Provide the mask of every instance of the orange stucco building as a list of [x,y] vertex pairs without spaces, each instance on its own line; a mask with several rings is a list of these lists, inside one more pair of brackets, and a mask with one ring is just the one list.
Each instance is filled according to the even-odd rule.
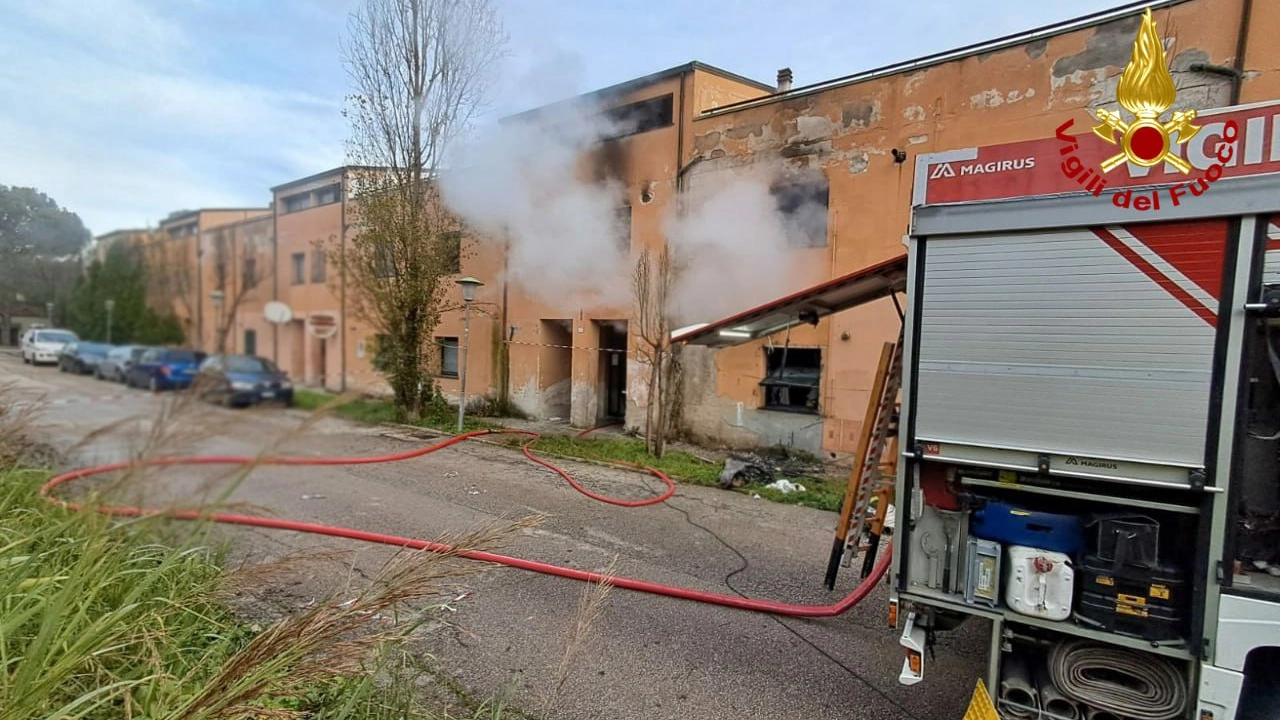
[[[1280,98],[1280,50],[1266,35],[1280,24],[1280,3],[1243,0],[1159,0],[917,60],[806,86],[792,87],[790,71],[780,72],[776,87],[693,62],[507,119],[509,123],[572,106],[641,118],[627,132],[599,141],[584,155],[582,177],[619,185],[618,214],[628,229],[618,250],[626,261],[667,241],[667,225],[686,199],[724,184],[726,178],[763,170],[770,177],[773,210],[785,218],[801,198],[813,212],[776,262],[784,286],[794,290],[851,272],[902,253],[911,209],[915,157],[923,153],[1048,137],[1066,117],[1084,118],[1089,108],[1114,105],[1119,74],[1130,58],[1141,12],[1149,5],[1165,38],[1180,106],[1200,109]],[[584,307],[579,301],[550,299],[515,282],[504,238],[466,239],[459,273],[484,281],[472,310],[467,394],[504,394],[536,418],[564,418],[580,427],[618,418],[633,427],[643,424],[646,368],[636,361],[633,308],[627,301]],[[737,445],[786,444],[814,451],[853,452],[881,344],[897,335],[898,317],[892,302],[885,300],[765,339],[725,350],[684,349],[682,430],[701,440]],[[380,389],[384,385],[370,364],[376,332],[350,312],[342,279],[334,277],[316,244],[349,241],[348,168],[339,168],[274,187],[270,221],[272,274],[254,300],[240,304],[234,320],[237,350],[251,331],[258,354],[274,358],[300,382],[334,389]],[[435,333],[440,352],[439,384],[447,395],[456,395],[461,313],[449,311]],[[772,393],[766,378],[776,370],[784,343],[789,363],[813,377],[814,391],[805,403]],[[292,318],[280,325],[265,322],[262,307],[270,299],[288,305]],[[201,238],[217,225],[253,217],[252,213],[216,221],[200,213]],[[717,320],[685,307],[679,322]],[[177,230],[197,216],[168,218],[162,227]],[[731,286],[720,299],[736,300]]]

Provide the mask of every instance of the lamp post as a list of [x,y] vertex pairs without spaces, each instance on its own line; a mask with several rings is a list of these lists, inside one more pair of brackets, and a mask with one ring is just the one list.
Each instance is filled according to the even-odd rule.
[[115,304],[114,299],[108,299],[104,302],[107,317],[106,334],[106,343],[111,345],[112,323],[112,315]]
[[221,331],[222,323],[222,310],[225,297],[225,293],[219,289],[215,289],[210,294],[211,301],[215,317],[215,322],[214,326],[215,334],[215,351],[219,353],[224,352],[223,343],[224,336]]
[[461,356],[459,362],[459,403],[457,427],[458,434],[463,432],[466,402],[466,386],[467,364],[469,341],[469,324],[471,304],[474,300],[476,288],[483,286],[482,282],[473,277],[467,276],[456,281],[462,288],[464,307],[464,318],[463,337],[461,347]]
[[53,324],[52,314],[53,316],[54,302],[47,302],[46,304],[47,322],[51,328]]

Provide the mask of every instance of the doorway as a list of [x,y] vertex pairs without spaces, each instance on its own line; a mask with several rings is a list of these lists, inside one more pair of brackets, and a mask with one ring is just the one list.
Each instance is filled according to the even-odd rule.
[[596,321],[599,329],[600,347],[599,357],[600,407],[600,419],[605,422],[625,420],[626,412],[626,395],[627,379],[626,375],[628,322],[624,320]]

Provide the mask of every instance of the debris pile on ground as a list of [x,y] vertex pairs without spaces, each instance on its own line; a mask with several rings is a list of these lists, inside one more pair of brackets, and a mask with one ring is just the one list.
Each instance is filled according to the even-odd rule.
[[718,483],[722,489],[740,488],[749,485],[761,485],[779,490],[785,493],[805,490],[804,486],[796,483],[797,479],[818,477],[822,472],[821,463],[815,458],[784,447],[774,447],[751,453],[734,453],[727,458]]

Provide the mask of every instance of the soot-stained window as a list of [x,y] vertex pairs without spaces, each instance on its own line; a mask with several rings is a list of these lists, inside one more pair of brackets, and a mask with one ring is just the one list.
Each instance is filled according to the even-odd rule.
[[817,348],[780,347],[776,348],[765,348],[765,363],[766,373],[764,379],[759,383],[764,392],[763,408],[796,412],[817,413],[819,409],[821,370],[821,350]]
[[793,247],[804,248],[825,247],[828,243],[829,182],[825,176],[776,183],[770,190],[782,219],[788,242]]

